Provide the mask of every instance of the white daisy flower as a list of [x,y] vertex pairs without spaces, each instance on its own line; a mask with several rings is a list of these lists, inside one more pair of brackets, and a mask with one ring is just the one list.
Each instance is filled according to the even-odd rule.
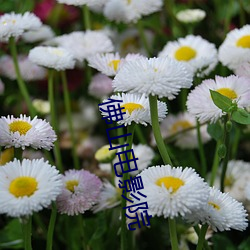
[[31,61],[41,66],[47,67],[48,68],[52,68],[58,71],[63,70],[69,69],[73,69],[75,65],[75,60],[72,54],[67,50],[63,48],[57,47],[52,47],[38,46],[32,49],[31,49],[28,56]]
[[24,34],[23,32],[22,39],[26,42],[31,43],[45,41],[53,38],[55,35],[54,31],[52,30],[50,26],[46,25],[42,25],[39,29],[25,32]]
[[205,205],[208,199],[209,193],[208,185],[198,175],[192,168],[181,168],[183,167],[172,168],[169,164],[164,166],[156,166],[150,167],[142,171],[138,176],[141,176],[144,184],[143,194],[148,197],[140,199],[140,203],[144,201],[148,203],[148,208],[149,214],[152,214],[154,216],[164,216],[164,218],[173,218],[179,216],[179,215],[184,216],[187,214],[191,213],[195,210],[199,209]]
[[86,5],[90,7],[96,7],[96,6],[98,7],[104,5],[104,2],[105,4],[106,0],[57,0],[58,3],[66,4],[68,5],[81,6]]
[[56,168],[50,165],[42,159],[31,160],[25,159],[21,162],[15,159],[13,162],[10,162],[0,168],[0,194],[1,196],[0,213],[15,217],[20,217],[30,215],[47,207],[52,203],[61,192],[62,184],[61,176]]
[[138,21],[143,15],[148,15],[152,13],[156,12],[160,10],[163,4],[163,0],[149,0],[145,2],[146,1],[140,0],[109,0],[104,7],[104,16],[108,19],[112,21],[129,23]]
[[45,121],[36,117],[32,119],[30,117],[26,117],[26,115],[20,115],[19,119],[12,116],[2,117],[0,119],[0,146],[4,146],[6,148],[13,147],[25,149],[25,147],[32,147],[36,149],[39,148],[43,148],[49,151],[53,146],[53,144],[57,137],[54,131],[48,122]]
[[217,56],[217,51],[215,45],[211,43],[199,36],[189,35],[184,38],[180,38],[176,41],[169,42],[164,46],[163,50],[159,53],[159,57],[165,57],[167,56],[176,60],[184,63],[188,67],[196,74],[200,76],[208,75],[216,66],[218,61]]
[[[138,170],[137,170],[130,172],[130,175],[134,176],[138,174],[143,170],[147,168],[151,163],[155,155],[155,154],[152,148],[146,145],[141,144],[135,145],[133,143],[132,147],[135,157],[139,159],[136,162]],[[135,163],[131,163],[131,168],[134,168],[133,165]]]
[[50,104],[48,100],[36,99],[35,98],[32,102],[32,104],[37,111],[41,114],[46,115],[50,113]]
[[98,70],[102,73],[108,76],[112,76],[116,75],[119,69],[128,61],[136,60],[140,58],[145,58],[141,55],[137,54],[128,54],[125,58],[121,58],[119,54],[119,53],[108,53],[104,54],[97,54],[93,56],[88,58],[89,66]]
[[[196,148],[198,147],[198,143],[196,126],[197,126],[195,117],[191,115],[191,114],[187,112],[182,112],[184,113],[179,113],[175,115],[174,114],[170,114],[161,122],[160,126],[162,137],[165,139],[174,135],[176,135],[174,139],[175,141],[175,145],[180,148],[185,149],[191,149]],[[207,132],[207,125],[202,125],[200,128],[202,142],[204,143],[208,142],[211,138]],[[156,146],[155,142],[153,134],[152,133],[151,139],[152,137],[152,144]],[[184,132],[186,129],[190,129],[188,131]]]
[[[133,122],[147,126],[147,123],[151,124],[151,120],[149,102],[148,98],[143,94],[144,95],[134,94],[130,94],[120,93],[122,94],[112,95],[110,98],[114,100],[121,100],[120,107],[125,109],[121,111],[126,113],[124,114],[123,115],[123,119],[119,121],[118,120],[118,124],[125,124],[125,126],[129,125]],[[158,113],[159,121],[161,121],[166,116],[167,112],[167,107],[165,103],[160,101],[158,101]],[[107,103],[99,107],[103,109],[103,110],[107,110],[107,106],[111,104]],[[101,111],[101,115],[106,116],[108,112],[105,112]],[[117,121],[116,117],[112,117],[114,121]],[[108,100],[104,100],[103,103],[108,102]]]
[[121,202],[121,189],[114,186],[109,182],[108,181],[104,181],[97,203],[92,209],[94,213],[96,213],[100,211],[112,208],[118,206]]
[[[29,59],[26,55],[19,55],[18,58],[18,62],[21,75],[24,81],[31,81],[44,80],[47,76],[47,70],[44,68],[37,65],[30,60]],[[8,55],[5,55],[0,58],[0,74],[12,80],[16,80],[17,78],[15,69],[12,57]]]
[[[245,162],[241,160],[230,160],[228,163],[227,169],[224,182],[224,191],[227,192],[235,199],[242,202],[245,202],[246,198],[245,194],[244,192],[245,188],[250,181],[250,164],[249,162]],[[221,187],[220,186],[220,178],[222,170],[222,166],[221,166],[216,177],[214,185],[217,188]]]
[[190,88],[192,84],[193,73],[185,67],[184,63],[178,62],[172,59],[167,57],[161,58],[141,58],[137,60],[127,61],[119,71],[115,77],[113,83],[114,91],[130,92],[131,93],[158,95],[160,97],[166,97],[169,99],[174,99],[177,94],[179,93],[181,88]]
[[221,117],[226,114],[214,104],[210,94],[210,89],[216,91],[221,94],[231,99],[237,103],[238,107],[244,108],[250,106],[250,97],[249,99],[250,91],[250,78],[241,77],[233,75],[226,77],[215,76],[215,80],[210,79],[202,81],[202,83],[189,93],[187,101],[187,108],[190,113],[198,118],[200,122],[205,122],[209,121],[213,123],[217,121]]
[[[129,53],[139,53],[143,55],[147,55],[147,52],[143,46],[138,29],[132,28],[127,28],[126,30],[121,33],[117,34],[117,36],[113,39],[115,39],[116,49],[122,56],[126,56]],[[154,33],[150,30],[144,29],[144,33],[148,46],[152,49],[154,37]]]
[[176,18],[181,22],[186,23],[193,23],[202,21],[206,16],[206,12],[200,9],[185,9],[180,11],[176,14]]
[[218,53],[219,60],[223,65],[228,67],[229,69],[234,70],[241,64],[245,62],[249,62],[250,54],[250,25],[246,25],[242,27],[243,28],[233,30],[228,33],[224,41],[219,48]]
[[233,229],[241,231],[245,230],[248,225],[247,221],[247,213],[242,204],[234,199],[227,193],[223,193],[219,190],[213,187],[214,188],[210,188],[210,195],[207,204],[196,213],[187,216],[188,220],[190,221],[206,223],[211,226],[211,227],[216,233],[217,230],[222,231]]
[[0,19],[0,42],[7,42],[11,36],[12,37],[18,38],[26,31],[39,29],[42,24],[39,18],[32,13],[28,12],[26,12],[23,14],[17,14],[13,12],[9,13],[7,13],[1,16]]
[[102,31],[92,31],[88,30],[85,32],[78,31],[56,37],[52,41],[52,43],[54,43],[58,46],[62,47],[70,51],[78,61],[82,62],[85,59],[98,53],[103,53],[112,52],[114,48],[111,39]]

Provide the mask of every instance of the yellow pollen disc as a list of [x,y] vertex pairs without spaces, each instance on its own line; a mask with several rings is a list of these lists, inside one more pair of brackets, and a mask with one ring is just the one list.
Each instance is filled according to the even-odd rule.
[[69,191],[74,192],[75,187],[78,186],[79,182],[76,180],[71,180],[66,182],[66,187]]
[[125,112],[128,111],[131,116],[131,114],[132,112],[137,109],[141,109],[145,108],[141,105],[136,103],[127,103],[123,105],[120,106],[125,108]]
[[175,53],[175,59],[179,61],[188,61],[196,57],[196,51],[192,48],[188,46],[183,46],[179,48]]
[[29,123],[25,121],[17,120],[19,121],[15,121],[9,124],[9,127],[10,131],[14,133],[15,132],[19,132],[20,135],[25,135],[32,127],[33,126]]
[[176,122],[172,125],[171,130],[171,132],[174,133],[178,132],[178,131],[186,129],[192,127],[192,125],[189,121],[185,120],[181,120]]
[[110,62],[109,62],[108,66],[111,67],[116,71],[118,70],[118,67],[120,63],[120,61],[118,58],[117,60],[113,60]]
[[220,210],[220,206],[219,206],[216,204],[212,202],[208,202],[209,206],[210,205],[217,210]]
[[236,99],[237,97],[237,95],[234,90],[233,90],[229,88],[219,88],[221,89],[217,89],[216,91],[221,94],[231,99]]
[[35,178],[22,176],[23,177],[18,177],[11,182],[9,188],[10,193],[14,195],[14,196],[18,198],[18,197],[29,196],[33,195],[36,190],[37,190],[37,186],[38,184]]
[[184,182],[180,179],[175,177],[169,176],[160,178],[156,181],[156,185],[161,186],[162,186],[163,183],[164,185],[167,189],[173,188],[172,189],[172,193],[176,192],[180,187],[184,185]]
[[130,4],[131,4],[131,1],[133,0],[127,0],[127,3]]
[[242,37],[237,41],[236,45],[239,47],[246,48],[250,48],[250,35],[247,35]]
[[232,186],[234,182],[234,178],[231,176],[229,176],[225,178],[224,182],[224,186],[231,187]]

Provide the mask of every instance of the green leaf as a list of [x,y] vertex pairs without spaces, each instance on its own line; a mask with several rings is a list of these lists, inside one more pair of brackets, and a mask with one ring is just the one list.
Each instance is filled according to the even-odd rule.
[[20,223],[18,219],[12,219],[0,232],[0,249],[22,249],[23,247],[23,243],[21,227]]
[[238,250],[249,250],[250,242],[250,237],[249,237],[241,243],[238,248]]
[[235,103],[233,103],[233,101],[229,98],[221,94],[216,91],[214,91],[210,89],[210,91],[211,97],[215,105],[223,111],[225,112],[229,112],[234,111],[231,109],[235,107]]
[[236,112],[235,110],[232,114],[232,120],[234,120],[236,122],[240,124],[246,124],[244,125],[250,124],[250,115],[246,110],[239,108],[238,108]]
[[207,125],[209,126],[207,126],[207,131],[211,137],[217,141],[221,139],[222,139],[223,133],[223,129],[219,122],[216,123]]

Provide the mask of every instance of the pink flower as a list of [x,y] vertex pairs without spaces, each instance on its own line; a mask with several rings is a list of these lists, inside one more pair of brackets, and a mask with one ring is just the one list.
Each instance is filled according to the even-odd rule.
[[57,206],[58,210],[61,214],[74,215],[83,214],[87,210],[93,207],[93,206],[97,201],[99,197],[102,184],[101,180],[96,176],[88,171],[82,170],[72,170],[65,171],[63,178],[63,182],[64,186],[61,194],[57,198]]

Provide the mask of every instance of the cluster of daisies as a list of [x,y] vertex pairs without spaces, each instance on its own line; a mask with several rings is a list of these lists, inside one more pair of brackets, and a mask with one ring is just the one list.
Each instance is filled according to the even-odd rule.
[[[174,138],[176,147],[185,148],[197,148],[199,143],[197,139],[197,120],[200,124],[201,142],[206,143],[211,139],[207,131],[207,123],[215,123],[226,114],[213,103],[209,90],[213,90],[229,98],[236,103],[238,107],[246,109],[250,107],[250,76],[249,72],[250,34],[250,25],[231,31],[217,51],[215,45],[199,36],[191,35],[166,43],[156,58],[149,58],[139,53],[129,53],[123,55],[117,51],[110,34],[106,30],[96,31],[90,30],[73,32],[58,36],[47,26],[42,25],[41,21],[33,14],[28,12],[22,15],[13,13],[0,16],[0,42],[7,42],[13,39],[20,39],[28,43],[43,42],[30,50],[28,56],[19,55],[20,74],[27,81],[41,80],[47,77],[47,69],[62,71],[89,66],[100,72],[92,78],[88,88],[88,93],[104,101],[110,98],[122,102],[121,107],[125,109],[123,119],[117,123],[129,126],[133,123],[144,125],[152,125],[154,117],[161,123],[160,128],[164,140]],[[16,160],[10,161],[0,168],[0,191],[4,201],[0,205],[0,212],[15,217],[27,216],[49,206],[52,202],[56,202],[58,211],[70,215],[76,215],[91,209],[96,212],[117,206],[121,201],[121,194],[117,184],[119,180],[114,178],[112,185],[108,180],[103,182],[95,175],[85,170],[68,170],[62,176],[57,169],[42,158],[31,160]],[[226,193],[222,193],[219,189],[210,186],[190,167],[173,167],[169,165],[151,166],[151,162],[154,157],[154,152],[151,147],[142,144],[132,146],[138,160],[138,171],[133,174],[139,176],[145,184],[144,188],[145,200],[148,204],[149,215],[167,218],[181,217],[186,222],[208,224],[215,232],[233,229],[243,231],[247,226],[247,213],[242,204]],[[0,118],[0,147],[22,149],[28,148],[52,150],[57,137],[49,123],[36,117],[32,119],[22,114],[18,119],[10,116]],[[101,12],[110,20],[128,23],[137,21],[143,16],[160,10],[163,4],[161,0],[138,1],[112,0],[107,1],[97,0],[93,1],[81,0],[75,1],[59,0],[57,2],[79,6],[85,5],[93,10]],[[193,88],[187,96],[186,110],[176,115],[167,114],[168,110],[165,100],[170,101],[176,98],[182,89],[189,89]],[[95,154],[101,170],[112,176],[112,165],[119,160],[105,147]],[[205,79],[198,86],[193,86],[193,79],[204,78],[214,70],[219,61],[235,73],[227,77],[215,76],[215,79]],[[15,66],[8,55],[0,58],[0,74],[16,80]],[[239,162],[230,162],[225,181],[230,181],[230,188],[238,178],[249,180],[243,172],[248,170],[245,166],[236,175],[230,169]],[[246,201],[250,199],[250,186],[234,185],[244,191]],[[151,135],[151,145],[155,145],[155,139]],[[88,113],[85,120],[91,120]]]
[[[30,160],[25,158],[20,161],[15,158],[11,160],[7,158],[9,160],[5,165],[3,161],[0,170],[1,181],[0,190],[3,201],[0,206],[0,213],[15,217],[23,217],[28,216],[49,206],[53,201],[56,202],[57,208],[60,213],[64,213],[70,215],[76,215],[92,208],[98,201],[102,185],[101,180],[96,176],[88,171],[82,170],[71,170],[65,171],[64,175],[60,174],[56,167],[51,165],[43,158]],[[56,134],[48,122],[36,117],[32,119],[23,115],[15,119],[13,116],[3,117],[0,118],[1,135],[0,142],[1,146],[7,148],[14,149],[14,153],[18,153],[17,149],[22,150],[26,148],[40,149],[44,149],[48,150],[52,149],[57,138]]]

